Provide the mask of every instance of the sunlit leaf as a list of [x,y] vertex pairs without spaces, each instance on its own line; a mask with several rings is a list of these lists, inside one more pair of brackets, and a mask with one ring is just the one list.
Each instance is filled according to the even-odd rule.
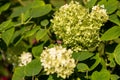
[[46,18],[45,20],[41,21],[41,25],[44,26],[46,26],[50,23],[49,22]]
[[111,75],[111,80],[118,80],[120,77],[118,75],[114,74]]
[[11,20],[12,19],[5,21],[4,22],[0,24],[0,31],[3,31],[10,28],[14,25]]
[[41,29],[36,33],[36,37],[37,41],[41,39],[47,34],[47,30],[43,29]]
[[16,29],[12,28],[10,29],[9,29],[2,33],[2,35],[1,35],[3,40],[4,40],[7,45],[9,45],[11,41],[12,37],[14,33],[14,30]]
[[101,40],[106,40],[106,41],[115,39],[119,37],[120,35],[120,27],[119,26],[115,26],[111,28],[102,35]]
[[120,10],[118,10],[116,14],[120,17]]
[[112,14],[114,15],[110,15],[109,20],[114,23],[120,26],[120,20],[116,14]]
[[77,66],[78,71],[81,72],[85,72],[89,70],[89,66],[88,68],[87,64],[83,63],[78,63]]
[[91,80],[110,80],[110,72],[105,69],[101,70],[100,72],[96,71],[94,71],[91,77]]
[[118,64],[120,65],[120,44],[118,44],[114,51],[114,54],[113,52],[115,60],[117,63]]
[[0,14],[4,11],[5,11],[9,8],[11,4],[9,3],[8,3],[4,4],[4,5],[0,7]]

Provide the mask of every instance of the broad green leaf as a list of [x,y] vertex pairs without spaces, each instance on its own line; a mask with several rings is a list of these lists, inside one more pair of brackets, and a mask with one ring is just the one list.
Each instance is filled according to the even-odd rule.
[[118,10],[116,14],[120,17],[120,10]]
[[116,0],[99,0],[101,1],[97,4],[102,5],[104,5],[106,10],[107,10],[107,13],[110,14],[116,11],[114,10],[117,10],[118,6],[118,1]]
[[58,1],[60,0],[50,0],[50,2],[54,7],[58,8],[65,4],[65,1],[64,0]]
[[37,59],[32,60],[32,62],[28,63],[25,67],[25,75],[28,76],[32,76],[36,75],[40,72],[42,68],[41,63],[39,58]]
[[118,75],[114,74],[111,75],[111,80],[118,80],[120,77]]
[[0,24],[0,32],[10,28],[14,25],[11,21],[12,20],[6,20],[8,21],[4,21],[4,22]]
[[95,63],[90,67],[89,71],[90,71],[96,68],[101,61],[101,57],[100,59],[98,52],[92,59],[95,59]]
[[40,40],[47,34],[47,30],[43,29],[41,29],[36,33],[36,37],[37,41]]
[[11,28],[9,29],[4,32],[3,32],[1,36],[3,40],[4,40],[8,47],[9,43],[10,44],[12,37],[14,33],[15,28],[14,30],[14,28]]
[[91,80],[110,80],[110,72],[105,69],[101,70],[100,72],[96,71],[94,71],[91,77]]
[[87,4],[85,5],[89,8],[92,8],[94,6],[97,1],[98,0],[89,0]]
[[110,14],[112,13],[117,9],[118,5],[118,1],[116,0],[108,0],[106,4],[105,2],[105,8],[107,9],[107,13]]
[[17,67],[19,68],[15,68],[15,71],[12,77],[12,80],[24,80],[25,75],[24,72],[24,67]]
[[26,32],[24,35],[25,39],[27,37],[33,36],[40,28],[41,27],[37,26],[36,27]]
[[9,8],[11,4],[9,3],[8,3],[4,4],[4,5],[0,7],[0,14],[4,11],[5,11]]
[[52,9],[51,5],[50,4],[46,4],[48,5],[38,7],[36,8],[32,8],[31,10],[31,14],[30,12],[31,17],[33,17],[34,18],[43,16],[49,13]]
[[72,55],[75,60],[82,61],[87,59],[93,56],[95,54],[85,51],[83,52],[73,53]]
[[115,26],[113,27],[108,30],[102,35],[101,40],[106,40],[106,41],[115,39],[119,37],[120,35],[120,27],[119,26]]
[[113,52],[115,60],[117,63],[118,64],[120,65],[120,44],[118,44],[114,51],[114,54]]
[[24,22],[28,19],[30,18],[30,11],[28,9],[23,15],[22,13],[23,22]]
[[83,63],[78,63],[77,66],[78,71],[81,72],[85,72],[89,70],[89,66],[88,68],[87,64]]
[[120,26],[120,20],[116,14],[112,14],[114,15],[110,15],[109,20],[114,23]]
[[21,7],[15,7],[13,10],[13,12],[10,17],[11,18],[17,17],[21,15],[21,14],[26,12],[29,8],[30,7],[25,7],[19,6]]
[[46,18],[45,20],[41,21],[41,25],[44,26],[46,26],[50,23],[49,22]]
[[45,6],[45,2],[41,0],[34,0],[33,2],[28,5],[32,8],[36,8],[41,6]]
[[20,30],[16,30],[14,34],[13,35],[11,42],[18,42],[18,40],[16,41],[15,39],[21,35],[24,35],[22,34],[26,31],[26,27],[21,28]]
[[32,52],[35,58],[36,57],[40,57],[40,55],[42,52],[43,48],[43,44],[41,44],[32,48]]

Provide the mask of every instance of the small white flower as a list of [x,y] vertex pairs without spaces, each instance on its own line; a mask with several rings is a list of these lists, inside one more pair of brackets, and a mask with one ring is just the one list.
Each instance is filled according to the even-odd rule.
[[72,53],[74,53],[69,49],[68,51],[67,49],[62,47],[63,46],[54,46],[53,48],[47,49],[47,48],[44,50],[43,51],[40,58],[42,63],[43,68],[44,66],[44,71],[46,71],[46,74],[49,74],[47,75],[57,73],[58,78],[59,76],[65,79],[65,78],[70,76],[73,72],[76,65],[75,66],[75,61],[72,57]]
[[31,62],[32,60],[32,54],[28,52],[26,53],[27,52],[23,52],[19,58],[19,66],[24,66]]

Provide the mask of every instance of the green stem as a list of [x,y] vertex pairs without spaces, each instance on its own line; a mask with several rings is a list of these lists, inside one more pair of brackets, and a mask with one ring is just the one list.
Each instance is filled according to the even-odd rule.
[[23,6],[25,6],[25,3],[24,5],[23,1],[19,0],[16,0]]
[[24,13],[21,13],[21,24],[24,24]]
[[34,80],[34,76],[32,76],[32,80]]

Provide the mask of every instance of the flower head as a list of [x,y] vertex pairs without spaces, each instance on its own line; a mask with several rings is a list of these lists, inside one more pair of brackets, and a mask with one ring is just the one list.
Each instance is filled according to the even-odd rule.
[[50,74],[57,73],[58,78],[59,76],[65,79],[67,77],[72,74],[76,65],[75,66],[75,61],[72,57],[72,51],[69,49],[68,51],[67,49],[62,47],[63,46],[54,46],[54,47],[49,49],[47,48],[44,50],[43,51],[40,58],[41,58],[42,65],[44,68],[44,72],[45,70],[47,74]]
[[24,66],[31,62],[32,60],[32,54],[28,52],[26,53],[27,52],[23,52],[19,58],[19,66]]
[[63,40],[63,44],[68,45],[66,46],[71,47],[72,50],[77,51],[84,51],[89,49],[92,48],[96,47],[100,43],[100,39],[99,34],[100,28],[103,24],[105,22],[109,19],[108,18],[106,11],[103,7],[99,6],[95,6],[93,7],[91,12],[89,12],[89,10],[84,7],[77,2],[76,1],[72,1],[68,4],[66,4],[59,9],[59,10],[55,12],[53,19],[51,21],[53,24],[52,28],[54,32],[58,38]]

